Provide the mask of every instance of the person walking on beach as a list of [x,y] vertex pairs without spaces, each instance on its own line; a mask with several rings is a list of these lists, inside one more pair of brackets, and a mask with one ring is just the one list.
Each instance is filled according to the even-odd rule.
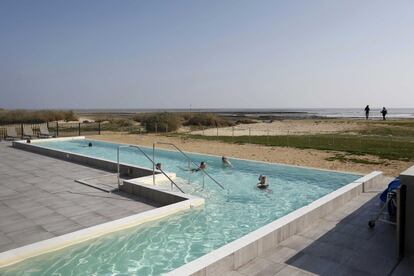
[[386,116],[388,112],[386,108],[384,106],[383,109],[379,112],[382,114],[383,120],[386,120]]
[[367,121],[369,117],[370,108],[368,104],[365,108],[365,115]]

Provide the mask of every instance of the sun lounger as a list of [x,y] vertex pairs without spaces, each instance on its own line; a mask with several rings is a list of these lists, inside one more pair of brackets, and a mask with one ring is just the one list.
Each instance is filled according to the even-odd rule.
[[6,132],[5,139],[17,139],[18,137],[16,130],[16,128],[14,127],[6,127]]
[[50,134],[48,127],[45,125],[40,125],[40,127],[38,137],[41,138],[47,138],[54,137],[54,136]]
[[25,126],[23,126],[23,138],[30,138],[30,139],[34,137],[35,136],[31,127]]

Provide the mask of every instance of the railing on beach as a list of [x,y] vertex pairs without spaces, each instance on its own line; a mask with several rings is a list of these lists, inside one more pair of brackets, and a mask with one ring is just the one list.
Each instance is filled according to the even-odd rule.
[[35,136],[39,136],[40,132],[40,127],[43,125],[47,127],[51,135],[56,137],[60,137],[77,136],[86,135],[101,134],[101,123],[99,122],[77,123],[79,122],[46,122],[48,123],[28,124],[21,123],[19,124],[14,124],[0,125],[0,139],[5,139],[7,132],[7,128],[15,128],[18,138],[23,138],[23,129],[27,127],[31,128]]

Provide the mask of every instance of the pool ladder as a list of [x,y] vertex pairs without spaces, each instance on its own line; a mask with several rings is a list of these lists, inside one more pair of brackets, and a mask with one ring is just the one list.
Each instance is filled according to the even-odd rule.
[[[189,163],[189,169],[191,164],[191,163],[197,167],[198,169],[199,165],[192,160],[189,156],[178,147],[175,144],[167,142],[154,142],[153,145],[153,160],[155,160],[155,150],[156,144],[158,144],[169,145],[173,147],[185,157]],[[208,177],[221,188],[221,189],[226,190],[222,184],[221,184],[209,174],[204,170],[202,170],[204,169],[200,170],[204,175]],[[203,187],[204,185],[204,179],[203,181]]]
[[[121,145],[123,146],[118,146],[117,151],[117,165],[118,185],[118,191],[120,188],[120,149],[123,148],[133,148],[137,149],[152,163],[153,167],[153,183],[155,186],[155,164],[154,160],[149,157],[139,146],[133,145]],[[175,186],[180,192],[185,193],[166,173],[160,168],[157,170],[160,171],[171,183],[171,190],[173,190],[173,186]],[[153,159],[154,158],[154,154],[153,152]]]

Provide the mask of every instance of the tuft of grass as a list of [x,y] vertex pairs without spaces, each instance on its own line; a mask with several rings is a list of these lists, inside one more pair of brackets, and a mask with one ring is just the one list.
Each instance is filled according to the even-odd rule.
[[334,156],[326,158],[325,160],[330,161],[339,161],[345,163],[349,162],[363,164],[382,165],[388,165],[388,164],[385,160],[381,161],[377,161],[365,159],[363,159],[348,157],[344,154],[342,154],[336,153]]

